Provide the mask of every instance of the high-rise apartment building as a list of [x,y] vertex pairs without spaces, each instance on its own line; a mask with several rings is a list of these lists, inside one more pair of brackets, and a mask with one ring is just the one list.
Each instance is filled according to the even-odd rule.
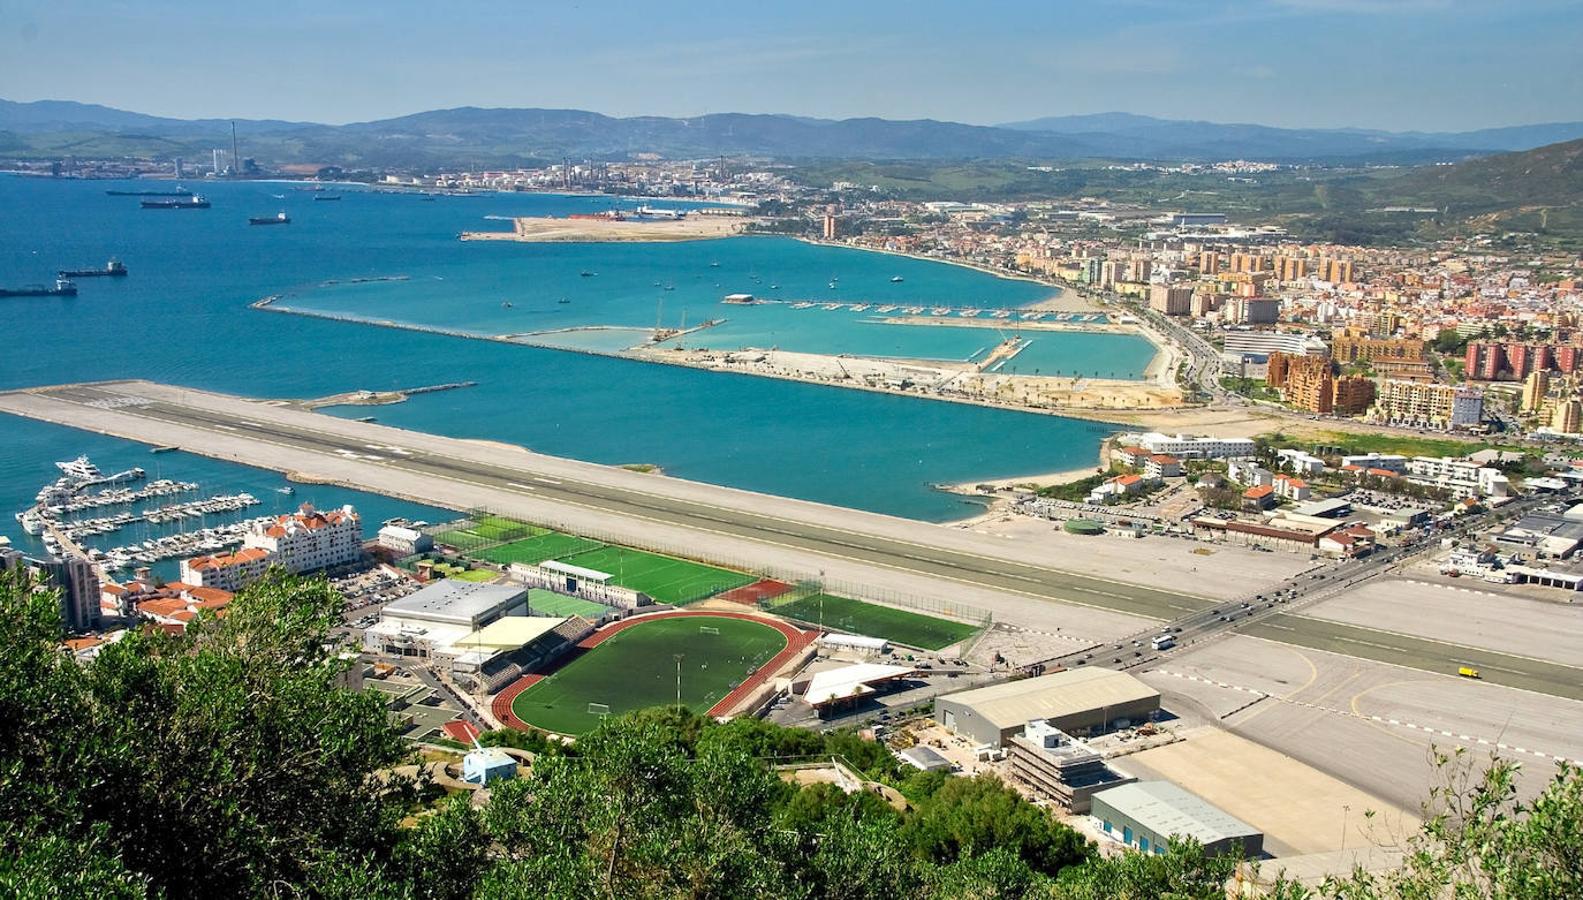
[[1172,316],[1190,314],[1194,290],[1190,287],[1183,285],[1167,285],[1157,284],[1151,286],[1149,298],[1150,308],[1164,315]]

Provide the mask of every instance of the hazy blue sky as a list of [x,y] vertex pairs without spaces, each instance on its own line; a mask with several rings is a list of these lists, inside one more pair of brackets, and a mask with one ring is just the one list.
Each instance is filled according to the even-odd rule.
[[573,107],[617,114],[693,115],[726,111],[948,119],[985,124],[1040,116],[1120,110],[1161,116],[1283,125],[1452,130],[1583,118],[1583,0],[1186,0],[881,2],[877,0],[597,3],[280,0],[185,2],[163,0],[0,0],[0,98],[73,99],[164,115],[298,119],[340,123],[459,105]]

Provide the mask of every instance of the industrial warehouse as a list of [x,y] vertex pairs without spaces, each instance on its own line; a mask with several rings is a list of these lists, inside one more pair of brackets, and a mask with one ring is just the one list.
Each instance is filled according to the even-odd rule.
[[1072,670],[984,687],[939,697],[935,700],[934,717],[949,731],[960,734],[991,748],[1002,748],[1012,736],[1022,733],[1028,722],[1039,718],[1067,735],[1103,731],[1148,720],[1160,709],[1160,693],[1129,674],[1096,667]]

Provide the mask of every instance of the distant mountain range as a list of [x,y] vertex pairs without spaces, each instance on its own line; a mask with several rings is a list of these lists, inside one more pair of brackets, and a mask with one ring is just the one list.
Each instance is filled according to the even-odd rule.
[[[340,126],[273,120],[235,120],[244,152],[268,165],[301,164],[390,167],[523,165],[566,157],[622,160],[643,152],[674,158],[749,155],[786,159],[1037,159],[1208,160],[1237,158],[1410,163],[1455,159],[1482,153],[1525,149],[1583,136],[1583,123],[1561,123],[1443,134],[1347,130],[1292,129],[1168,120],[1119,113],[1049,118],[992,127],[932,120],[822,119],[786,115],[716,114],[693,118],[615,117],[579,110],[462,107]],[[196,156],[229,144],[230,120],[166,118],[73,101],[0,102],[0,156],[42,157],[111,155]]]
[[1174,158],[1257,159],[1380,157],[1392,155],[1437,154],[1452,155],[1520,151],[1583,137],[1583,122],[1550,123],[1459,132],[1394,132],[1360,129],[1292,129],[1249,124],[1226,124],[1200,121],[1172,120],[1122,113],[1051,117],[1000,125],[1004,129],[1058,135],[1090,142],[1130,146],[1146,155]]

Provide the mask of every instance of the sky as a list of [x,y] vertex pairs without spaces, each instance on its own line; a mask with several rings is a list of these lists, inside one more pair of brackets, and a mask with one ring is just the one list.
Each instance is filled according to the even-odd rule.
[[718,112],[785,113],[822,117],[931,118],[987,125],[1053,115],[1121,111],[1165,117],[1286,126],[1450,131],[1583,118],[1583,0],[1034,0],[719,2],[541,2],[274,0],[242,3],[159,0],[0,0],[0,99],[70,99],[180,118],[233,117],[347,123],[453,106],[567,107],[620,115],[690,116]]

